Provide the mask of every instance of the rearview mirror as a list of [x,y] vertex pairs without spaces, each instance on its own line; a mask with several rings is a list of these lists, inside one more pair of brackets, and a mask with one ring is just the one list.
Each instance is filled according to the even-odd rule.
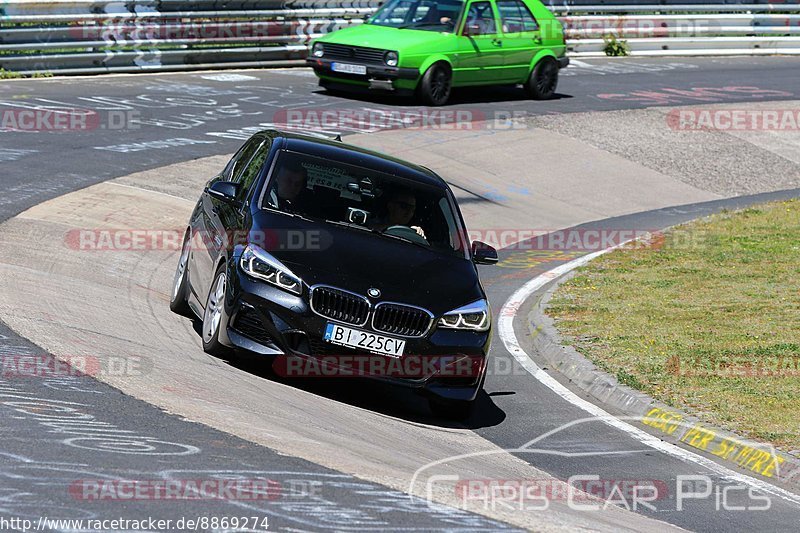
[[211,185],[208,190],[208,194],[212,197],[227,203],[234,203],[239,190],[239,184],[231,182],[219,181]]
[[365,177],[358,182],[351,182],[347,183],[347,190],[351,192],[371,199],[380,194],[380,190],[375,188],[373,182],[369,177]]
[[498,257],[496,249],[485,243],[478,241],[473,241],[472,246],[472,255],[473,261],[477,264],[484,264],[489,265],[498,263]]

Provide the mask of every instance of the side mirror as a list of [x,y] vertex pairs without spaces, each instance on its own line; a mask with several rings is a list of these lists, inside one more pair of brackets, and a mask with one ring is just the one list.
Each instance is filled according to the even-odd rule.
[[217,181],[208,188],[208,194],[212,197],[227,203],[233,204],[236,200],[240,185],[236,183],[223,181]]
[[485,243],[478,241],[474,241],[472,244],[472,255],[473,261],[477,264],[483,264],[490,265],[498,263],[498,257],[496,249]]
[[480,25],[476,24],[468,24],[464,26],[463,34],[464,36],[479,35],[481,34],[481,29]]

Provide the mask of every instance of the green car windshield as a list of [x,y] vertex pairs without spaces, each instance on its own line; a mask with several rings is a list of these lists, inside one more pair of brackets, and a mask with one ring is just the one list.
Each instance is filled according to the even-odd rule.
[[369,20],[369,24],[392,27],[442,32],[454,32],[465,3],[465,0],[390,0]]

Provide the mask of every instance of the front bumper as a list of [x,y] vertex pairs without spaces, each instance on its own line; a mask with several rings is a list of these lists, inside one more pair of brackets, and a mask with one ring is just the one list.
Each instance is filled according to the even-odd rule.
[[568,56],[558,57],[557,60],[559,69],[561,69],[565,68],[570,64],[570,60]]
[[[307,291],[303,296],[297,296],[248,277],[237,266],[229,279],[233,280],[226,301],[227,328],[221,328],[220,340],[223,344],[261,356],[267,356],[277,373],[289,377],[309,378],[314,377],[360,377],[379,380],[413,389],[417,392],[450,400],[473,400],[480,390],[492,332],[474,332],[432,328],[423,338],[407,338],[403,357],[393,358],[334,345],[322,339],[327,323],[336,321],[317,315],[309,308]],[[371,332],[370,326],[348,326]],[[405,338],[378,332],[374,332],[396,338]]]
[[332,70],[332,64],[341,60],[334,60],[322,58],[306,58],[306,64],[313,69],[320,78],[363,86],[370,86],[372,82],[388,82],[388,84],[383,84],[384,88],[407,88],[413,85],[419,77],[419,70],[414,68],[391,67],[386,65],[368,64],[359,63],[366,67],[366,75],[343,73]]

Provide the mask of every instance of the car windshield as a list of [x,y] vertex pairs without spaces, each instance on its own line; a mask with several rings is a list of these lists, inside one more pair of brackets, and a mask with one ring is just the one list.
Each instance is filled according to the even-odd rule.
[[376,236],[459,256],[466,257],[466,237],[451,194],[444,188],[425,184],[366,168],[285,150],[281,150],[271,170],[269,179],[262,195],[261,208],[275,210],[288,214],[343,227],[353,231],[367,232]]
[[392,27],[444,32],[454,32],[464,5],[464,0],[390,0],[369,20],[369,24]]

